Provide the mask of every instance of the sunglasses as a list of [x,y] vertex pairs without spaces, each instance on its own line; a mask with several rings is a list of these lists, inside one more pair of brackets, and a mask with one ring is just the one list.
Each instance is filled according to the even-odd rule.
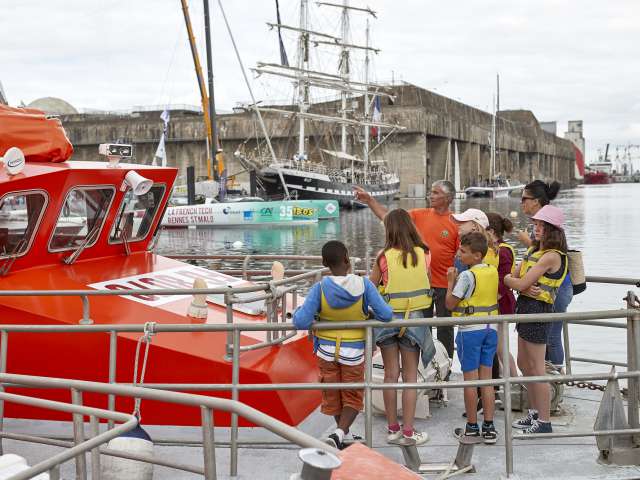
[[535,197],[531,197],[523,196],[521,198],[521,203],[523,203],[527,200],[535,200]]

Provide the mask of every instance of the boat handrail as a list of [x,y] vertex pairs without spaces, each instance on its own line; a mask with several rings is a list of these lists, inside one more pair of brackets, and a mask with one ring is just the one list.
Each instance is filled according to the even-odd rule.
[[[0,373],[0,384],[14,386],[63,389],[72,391],[72,404],[8,393],[0,392],[0,401],[20,404],[72,413],[74,420],[74,444],[55,442],[60,446],[68,446],[69,448],[11,477],[15,480],[29,479],[41,473],[48,472],[59,477],[59,465],[75,457],[77,478],[87,480],[87,466],[84,454],[91,451],[91,478],[95,480],[101,478],[100,455],[103,454],[132,459],[201,474],[207,479],[216,479],[216,468],[215,445],[213,440],[214,418],[213,411],[218,410],[238,415],[301,447],[314,448],[333,453],[339,453],[336,449],[319,440],[256,409],[236,400],[134,386],[58,378],[4,373]],[[81,405],[83,392],[89,392],[130,398],[151,400],[200,408],[202,421],[204,468],[173,462],[132,452],[125,452],[100,447],[105,443],[138,426],[138,418],[132,414],[119,413],[112,408],[108,410]],[[15,435],[5,432],[2,424],[1,438],[52,444],[41,437],[26,435]],[[100,433],[99,418],[121,423]],[[85,441],[84,434],[84,416],[89,416],[91,437]]]
[[[449,317],[397,320],[403,327],[452,325],[497,324],[502,330],[503,365],[509,365],[509,324],[514,323],[562,321],[566,356],[566,375],[546,375],[531,377],[512,377],[508,370],[503,378],[490,380],[414,383],[377,384],[372,382],[373,328],[388,327],[389,323],[375,321],[315,323],[314,329],[340,329],[365,328],[365,381],[358,383],[304,383],[240,384],[239,377],[241,348],[240,343],[241,333],[247,331],[286,332],[296,330],[292,323],[275,321],[271,322],[233,323],[232,303],[238,299],[228,290],[225,294],[227,301],[227,315],[231,322],[223,324],[154,324],[154,332],[227,332],[227,352],[232,371],[231,384],[146,384],[145,388],[152,388],[156,390],[231,391],[231,400],[237,400],[241,391],[308,390],[360,388],[365,390],[365,441],[368,446],[372,446],[372,391],[380,389],[443,389],[476,386],[502,386],[505,392],[504,407],[505,425],[510,425],[512,420],[511,401],[512,385],[545,382],[563,382],[629,379],[628,416],[630,428],[622,430],[568,432],[541,434],[542,438],[640,434],[640,367],[640,338],[636,338],[640,329],[640,303],[637,296],[631,291],[626,294],[627,308],[621,309],[526,315],[496,315],[480,317]],[[568,328],[569,323],[623,329],[627,331],[627,372],[599,372],[584,374],[572,374],[572,361],[624,366],[623,362],[608,362],[602,359],[591,359],[572,356]],[[109,408],[113,408],[118,388],[135,388],[116,381],[115,372],[116,359],[113,354],[118,332],[144,332],[145,325],[0,325],[0,374],[6,373],[9,334],[13,332],[26,332],[31,334],[53,332],[110,332],[109,363],[109,377],[110,381]],[[237,475],[237,450],[238,422],[237,413],[232,413],[231,428],[231,475]],[[513,474],[513,440],[525,438],[507,431],[505,437],[506,475]],[[588,282],[609,283],[640,286],[639,279],[595,276],[586,278]],[[277,288],[287,284],[287,279],[265,283],[262,287],[270,290],[271,299],[275,300],[285,294]],[[296,277],[308,278],[322,273],[312,270]],[[32,294],[50,295],[55,291],[31,291]],[[625,317],[626,323],[601,321]],[[159,294],[175,294],[176,290],[158,290]],[[118,295],[135,294],[130,291],[116,291]],[[2,426],[3,410],[0,401],[0,427]],[[7,383],[10,377],[0,376],[0,382]],[[0,297],[17,293],[0,291]],[[57,291],[68,296],[73,291]],[[132,290],[149,294],[151,290]],[[270,341],[282,341],[280,336]]]

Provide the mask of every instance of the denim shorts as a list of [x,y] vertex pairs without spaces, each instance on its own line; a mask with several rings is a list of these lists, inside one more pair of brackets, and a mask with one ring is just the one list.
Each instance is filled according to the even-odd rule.
[[416,343],[406,336],[402,336],[394,335],[386,338],[377,344],[381,349],[396,345],[397,345],[402,349],[412,351],[420,351],[420,347]]

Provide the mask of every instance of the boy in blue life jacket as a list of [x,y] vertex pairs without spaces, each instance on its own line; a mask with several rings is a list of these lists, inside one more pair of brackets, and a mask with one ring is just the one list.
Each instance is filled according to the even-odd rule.
[[[488,249],[488,242],[484,233],[472,232],[462,235],[458,252],[459,260],[469,268],[458,275],[455,267],[450,267],[447,273],[448,287],[446,297],[446,307],[452,312],[452,316],[479,317],[498,314],[498,272],[496,268],[487,264],[483,261]],[[497,331],[494,323],[459,325],[456,340],[457,352],[465,381],[492,378],[492,367],[498,340]],[[476,387],[464,387],[464,397],[467,422],[465,428],[455,428],[456,436],[478,437],[482,436],[485,443],[494,444],[497,440],[497,434],[493,421],[495,406],[495,395],[493,386],[481,387],[484,419],[481,432],[477,422],[477,407],[478,395]]]
[[[298,329],[309,329],[316,318],[321,322],[329,322],[362,321],[367,319],[370,306],[378,320],[391,321],[393,314],[392,309],[383,299],[369,279],[350,273],[351,267],[347,247],[340,241],[328,241],[322,248],[322,264],[331,270],[331,276],[325,277],[312,287],[302,306],[297,309],[293,316],[294,326]],[[352,383],[364,381],[364,363],[365,329],[319,329],[314,331],[314,348],[317,358],[321,383]],[[337,427],[326,439],[327,444],[343,450],[345,438],[359,411],[363,409],[363,390],[346,390],[322,390],[321,413],[335,417]]]

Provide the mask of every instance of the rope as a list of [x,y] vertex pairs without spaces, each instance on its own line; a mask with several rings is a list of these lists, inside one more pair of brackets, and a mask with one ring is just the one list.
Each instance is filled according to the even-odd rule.
[[[145,322],[143,335],[137,340],[134,362],[133,386],[138,386],[143,384],[146,370],[149,349],[153,336],[155,333],[155,322]],[[142,341],[146,342],[140,377],[138,383],[138,363]],[[132,413],[140,422],[141,417],[140,412],[141,398],[134,398],[134,409]]]

